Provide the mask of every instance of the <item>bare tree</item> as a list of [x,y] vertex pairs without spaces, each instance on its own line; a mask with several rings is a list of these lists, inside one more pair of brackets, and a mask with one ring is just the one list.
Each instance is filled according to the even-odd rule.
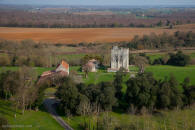
[[91,68],[91,66],[90,66],[87,64],[83,66],[83,70],[85,74],[85,78],[88,78],[88,73],[90,72]]
[[145,67],[147,65],[148,61],[145,57],[140,56],[136,56],[134,59],[134,63],[139,69],[139,73],[144,73]]
[[19,71],[19,81],[18,81],[19,83],[17,88],[16,93],[13,99],[11,99],[15,102],[16,108],[19,106],[21,106],[22,110],[22,114],[24,114],[25,109],[30,105],[30,108],[32,104],[36,98],[36,91],[34,86],[35,84],[36,76],[35,71],[31,68],[25,67],[21,67]]

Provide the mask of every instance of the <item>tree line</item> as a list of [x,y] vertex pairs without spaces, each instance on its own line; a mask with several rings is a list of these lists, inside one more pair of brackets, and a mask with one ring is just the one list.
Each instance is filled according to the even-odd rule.
[[180,66],[185,66],[191,63],[193,64],[193,62],[191,62],[191,60],[190,56],[183,54],[183,53],[182,51],[178,51],[176,54],[172,53],[169,54],[169,59],[167,56],[161,57],[157,59],[154,60],[152,64],[153,65],[159,64],[163,65],[167,65]]
[[[51,12],[24,10],[12,10],[4,8],[5,9],[0,10],[0,26],[7,27],[26,27],[31,28],[29,27],[51,28],[102,28],[123,27],[147,27],[164,26],[177,25],[179,24],[194,23],[195,19],[194,18],[194,14],[195,14],[193,10],[173,12],[169,14],[164,13],[157,11],[156,13],[152,12],[150,12],[146,13],[144,17],[142,16],[141,12],[137,15],[133,13],[129,14],[124,14],[114,13],[111,15],[107,15],[106,13],[103,15],[95,15],[91,14],[83,15],[79,13],[65,12]],[[146,12],[148,11],[143,11]]]
[[[145,64],[156,65],[166,65],[181,66],[185,66],[190,64],[194,64],[194,62],[192,58],[188,55],[184,54],[182,51],[178,51],[175,53],[169,53],[164,55],[164,56],[157,58],[152,61],[149,55],[148,57],[145,53],[141,53],[138,55],[130,55],[130,59],[129,59],[131,64],[135,64],[135,65],[139,63],[140,64],[142,63],[140,62],[139,61],[140,58],[143,63],[145,59]],[[137,66],[140,68],[138,64]]]
[[151,73],[146,73],[138,74],[135,78],[131,78],[125,83],[127,87],[126,92],[122,92],[123,79],[127,73],[120,71],[116,73],[115,78],[113,82],[102,82],[98,84],[92,84],[88,85],[84,84],[76,84],[69,78],[64,79],[64,82],[59,87],[55,95],[60,99],[60,103],[59,108],[64,114],[69,116],[72,115],[85,115],[98,114],[104,111],[115,111],[116,109],[120,109],[124,112],[130,112],[134,114],[138,113],[142,113],[144,109],[151,113],[156,110],[163,109],[173,109],[178,108],[176,109],[184,108],[193,104],[194,104],[195,98],[193,93],[195,92],[195,86],[190,84],[190,79],[186,77],[182,84],[179,84],[173,75],[170,76],[170,78],[166,77],[162,80],[155,79]]
[[149,34],[151,35],[144,35],[143,37],[135,36],[132,41],[124,44],[121,44],[121,46],[128,47],[131,49],[163,49],[168,48],[185,47],[194,47],[195,45],[195,33],[191,31],[187,32],[184,32],[178,31],[173,34],[175,35],[172,35],[165,33],[157,35],[154,33]]

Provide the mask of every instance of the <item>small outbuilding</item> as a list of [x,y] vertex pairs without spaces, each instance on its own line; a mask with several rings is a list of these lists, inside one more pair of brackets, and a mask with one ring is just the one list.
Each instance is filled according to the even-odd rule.
[[82,68],[82,71],[84,71],[84,69],[88,69],[89,72],[97,72],[97,70],[99,67],[99,62],[97,60],[93,59],[89,60]]

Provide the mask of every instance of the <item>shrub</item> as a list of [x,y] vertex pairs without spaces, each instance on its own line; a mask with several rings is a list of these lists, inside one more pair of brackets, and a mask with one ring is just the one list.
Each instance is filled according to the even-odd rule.
[[173,109],[171,108],[180,107],[183,105],[182,98],[183,97],[182,93],[179,89],[179,85],[174,76],[171,75],[170,79],[168,81],[166,77],[164,80],[165,81],[160,81],[159,84],[159,86],[157,94],[157,108],[163,109],[168,108]]
[[179,51],[175,54],[170,54],[170,58],[167,63],[167,64],[171,65],[180,66],[187,66],[185,65],[189,64],[190,60],[190,57],[189,56],[184,54],[180,51]]
[[195,103],[195,85],[190,85],[190,80],[187,76],[187,78],[185,78],[183,84],[182,82],[183,91],[184,89],[183,93],[184,97],[183,98],[184,105],[187,106],[188,104],[188,106]]

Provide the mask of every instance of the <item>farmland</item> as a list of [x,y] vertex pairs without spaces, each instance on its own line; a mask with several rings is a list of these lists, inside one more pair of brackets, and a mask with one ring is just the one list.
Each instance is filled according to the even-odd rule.
[[161,34],[164,32],[170,33],[171,34],[177,31],[186,31],[184,32],[190,31],[194,31],[195,27],[195,24],[189,24],[185,25],[178,25],[173,28],[175,29],[159,28],[108,28],[66,28],[62,29],[48,28],[21,28],[1,27],[0,30],[0,39],[12,40],[16,40],[19,41],[27,39],[31,39],[37,42],[58,43],[79,43],[84,42],[88,43],[92,42],[97,43],[108,43],[112,42],[129,41],[136,35],[142,36],[144,35],[148,35],[152,33]]

